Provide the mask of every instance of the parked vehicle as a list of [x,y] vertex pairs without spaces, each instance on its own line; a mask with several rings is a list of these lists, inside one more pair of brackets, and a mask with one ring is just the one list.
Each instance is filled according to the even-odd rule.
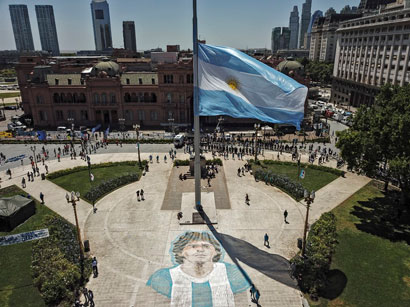
[[185,142],[185,135],[183,134],[179,134],[174,137],[174,142],[173,140],[174,145],[176,148],[180,148],[184,146]]

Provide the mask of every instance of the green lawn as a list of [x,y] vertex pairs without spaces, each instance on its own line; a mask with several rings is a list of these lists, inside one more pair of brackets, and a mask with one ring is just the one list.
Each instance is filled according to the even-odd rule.
[[309,191],[316,191],[328,184],[334,180],[339,177],[332,173],[317,169],[309,168],[309,164],[308,166],[299,168],[305,170],[305,179],[299,179],[300,172],[296,163],[290,164],[265,164],[262,159],[261,164],[274,172],[274,173],[287,176],[291,180],[300,182],[303,186],[303,187]]
[[21,97],[20,96],[20,92],[12,92],[10,93],[0,93],[0,99],[5,98]]
[[107,179],[109,179],[122,176],[128,173],[140,172],[139,168],[138,166],[122,165],[118,165],[114,166],[106,167],[92,169],[91,173],[94,175],[94,181],[90,182],[88,170],[81,171],[73,173],[50,180],[56,184],[68,191],[79,191],[82,197],[90,190],[91,186],[97,186]]
[[[33,286],[30,267],[31,263],[32,241],[23,243],[0,247],[0,306],[8,307],[17,306],[46,306],[37,288]],[[17,227],[11,232],[0,232],[0,236],[2,236],[35,230],[44,228],[42,220],[45,215],[54,215],[55,213],[46,207],[36,201],[36,214],[32,216],[22,224]],[[19,194],[26,195],[25,192],[16,186],[12,186],[0,190],[0,197],[4,197]]]
[[375,184],[371,182],[339,206],[333,210],[338,220],[337,225],[339,243],[330,269],[342,271],[347,279],[346,286],[340,296],[332,300],[322,299],[313,305],[325,307],[346,306],[371,307],[376,306],[385,307],[393,307],[410,306],[410,245],[410,235],[409,216],[402,216],[398,220],[394,192],[382,193]]

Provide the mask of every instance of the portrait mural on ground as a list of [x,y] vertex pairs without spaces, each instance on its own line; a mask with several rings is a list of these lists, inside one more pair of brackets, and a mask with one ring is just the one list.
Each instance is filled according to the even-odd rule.
[[159,293],[169,298],[171,306],[205,306],[222,307],[235,306],[235,302],[234,298],[235,294],[242,292],[250,287],[250,280],[248,276],[235,265],[228,263],[222,261],[225,253],[221,245],[210,232],[206,232],[186,231],[180,235],[171,243],[170,254],[174,266],[169,268],[164,268],[157,271],[148,279],[147,286],[151,287]]

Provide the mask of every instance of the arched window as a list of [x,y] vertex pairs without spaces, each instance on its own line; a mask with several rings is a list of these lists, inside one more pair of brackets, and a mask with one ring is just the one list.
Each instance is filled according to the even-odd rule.
[[144,102],[144,97],[142,93],[139,93],[138,96],[138,101],[140,102]]
[[171,93],[167,93],[166,97],[166,101],[169,103],[173,102],[172,101],[172,94]]
[[145,92],[144,95],[144,100],[142,101],[146,102],[150,102],[150,98],[149,93]]
[[101,98],[101,100],[102,104],[106,104],[107,102],[107,97],[106,93],[102,93]]
[[95,93],[94,96],[94,102],[95,104],[99,104],[100,102],[100,97],[98,93]]
[[131,101],[131,97],[129,93],[125,93],[124,98],[125,102],[130,102]]
[[110,103],[112,104],[116,104],[116,97],[115,93],[110,93],[110,98],[111,96]]
[[53,98],[54,103],[60,103],[60,97],[58,93],[54,93]]
[[67,96],[67,101],[68,103],[72,103],[73,101],[73,97],[71,93],[68,93]]
[[66,101],[66,97],[64,93],[61,93],[60,96],[60,101],[63,103],[67,102]]
[[86,97],[84,93],[80,93],[80,98],[79,99],[81,103],[85,103],[86,101]]
[[155,93],[151,93],[151,102],[157,102],[157,98]]
[[79,102],[78,95],[79,94],[75,93],[73,95],[73,101],[74,103],[78,103]]
[[131,96],[131,102],[137,102],[138,101],[136,93],[132,93]]

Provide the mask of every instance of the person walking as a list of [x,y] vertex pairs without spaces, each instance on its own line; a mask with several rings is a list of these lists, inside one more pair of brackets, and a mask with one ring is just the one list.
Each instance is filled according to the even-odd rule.
[[144,191],[142,188],[140,192],[141,198],[141,200],[144,201],[145,200],[144,195]]
[[94,278],[98,276],[98,263],[96,257],[93,257],[92,262],[92,269],[94,276]]
[[137,190],[136,192],[137,196],[137,200],[140,201],[140,190]]
[[41,191],[40,193],[40,196],[41,204],[44,204],[44,195]]
[[250,205],[250,200],[248,194],[246,194],[245,197],[245,202],[249,207]]
[[48,165],[46,163],[45,166],[46,174],[48,174]]
[[26,186],[26,181],[24,177],[22,179],[22,188],[25,188]]
[[88,290],[88,295],[89,305],[90,307],[94,307],[95,305],[94,301],[93,300],[94,297],[93,292],[92,290]]
[[287,219],[288,213],[286,209],[284,212],[284,220],[286,224],[288,224]]
[[269,237],[267,233],[265,233],[264,240],[264,246],[265,246],[269,248],[270,248],[269,239]]

